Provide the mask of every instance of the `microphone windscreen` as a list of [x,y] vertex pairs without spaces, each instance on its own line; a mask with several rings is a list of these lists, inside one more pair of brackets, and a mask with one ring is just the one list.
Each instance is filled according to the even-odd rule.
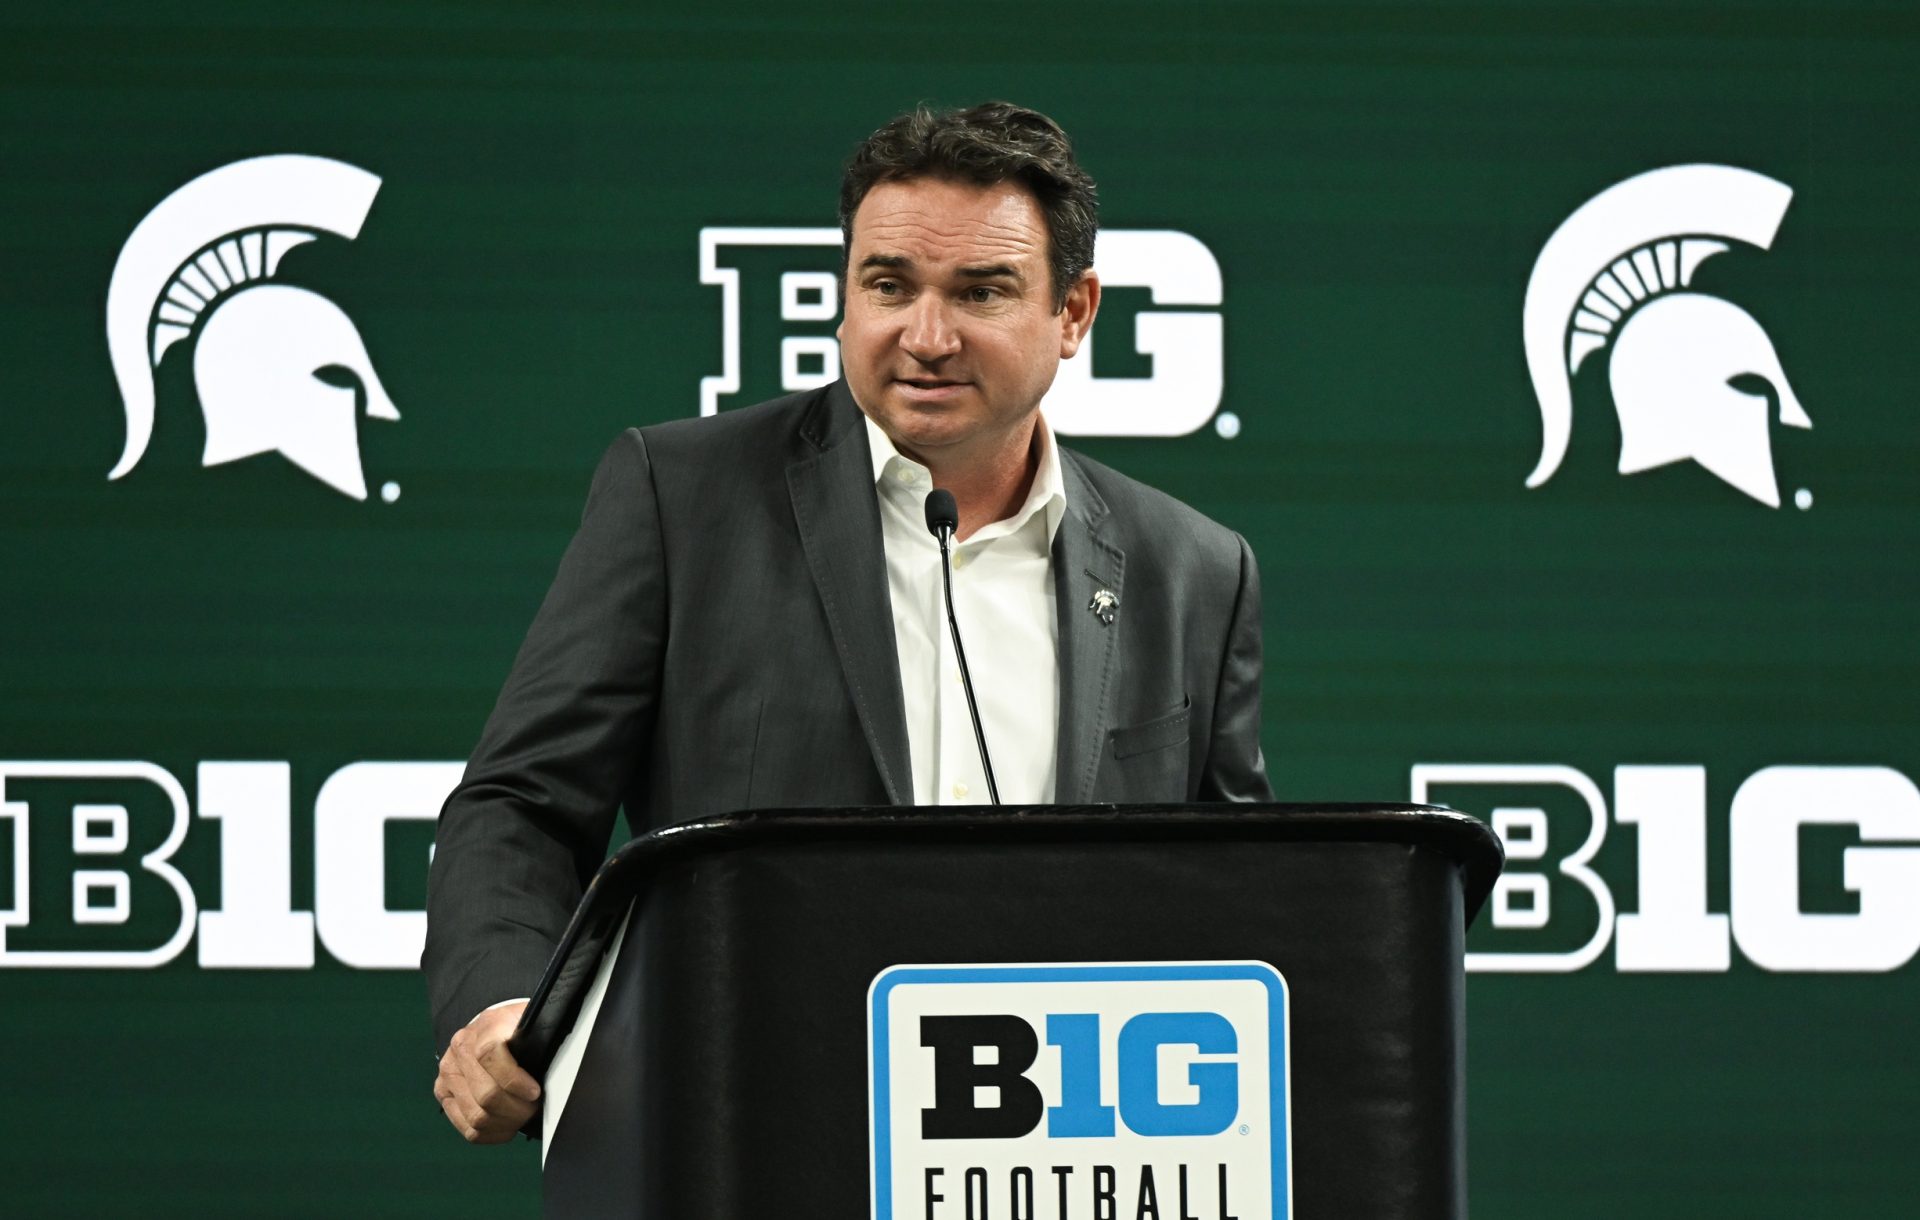
[[951,492],[945,489],[935,488],[928,493],[925,502],[925,516],[928,529],[937,536],[943,533],[957,531],[958,521],[957,503]]

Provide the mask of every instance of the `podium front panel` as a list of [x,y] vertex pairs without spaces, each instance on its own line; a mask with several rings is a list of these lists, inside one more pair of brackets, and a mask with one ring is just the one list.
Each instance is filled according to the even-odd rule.
[[[1289,989],[1292,1214],[1320,1218],[1464,1216],[1463,901],[1457,864],[1435,848],[1392,842],[1134,841],[922,843],[909,852],[886,842],[770,843],[691,856],[661,873],[634,918],[545,1168],[548,1214],[715,1220],[842,1220],[870,1215],[868,996],[875,977],[898,964],[1254,961],[1277,967]],[[955,1190],[937,1216],[966,1216]],[[1058,1204],[1045,1196],[1033,1220],[1050,1220]],[[1174,1220],[1178,1211],[1163,1193],[1160,1214]],[[1124,1196],[1117,1216],[1134,1216],[1133,1199]],[[1238,1220],[1265,1214],[1235,1203]]]

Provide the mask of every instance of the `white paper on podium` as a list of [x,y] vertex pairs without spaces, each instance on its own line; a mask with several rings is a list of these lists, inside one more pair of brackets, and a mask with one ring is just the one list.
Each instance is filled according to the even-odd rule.
[[558,1046],[543,1083],[544,1113],[542,1123],[541,1159],[543,1167],[591,1035],[616,962],[622,946],[627,925],[632,913],[631,903],[621,919],[620,928],[606,950],[573,1027]]

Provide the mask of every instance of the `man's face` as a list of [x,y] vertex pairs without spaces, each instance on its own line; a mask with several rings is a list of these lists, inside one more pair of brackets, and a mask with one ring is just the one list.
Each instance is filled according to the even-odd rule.
[[853,218],[844,319],[838,331],[845,374],[856,402],[902,450],[936,467],[1002,460],[1011,451],[1024,455],[1040,399],[1052,383],[1060,360],[1074,355],[1091,324],[1098,300],[1098,281],[1089,273],[1069,292],[1066,306],[1055,312],[1047,260],[1049,239],[1043,214],[1030,192],[1015,182],[984,186],[926,177],[878,184],[866,195]]

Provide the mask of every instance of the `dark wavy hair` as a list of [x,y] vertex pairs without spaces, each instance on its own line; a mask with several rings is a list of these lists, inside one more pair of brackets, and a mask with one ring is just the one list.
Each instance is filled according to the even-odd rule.
[[842,279],[851,242],[853,217],[865,196],[879,182],[943,177],[985,186],[1014,180],[1031,192],[1043,214],[1049,237],[1048,261],[1055,312],[1063,307],[1069,289],[1092,264],[1097,226],[1096,183],[1076,162],[1069,138],[1056,122],[1039,112],[996,100],[964,109],[937,111],[923,104],[883,125],[859,145],[845,165],[840,192],[839,219],[843,237]]

